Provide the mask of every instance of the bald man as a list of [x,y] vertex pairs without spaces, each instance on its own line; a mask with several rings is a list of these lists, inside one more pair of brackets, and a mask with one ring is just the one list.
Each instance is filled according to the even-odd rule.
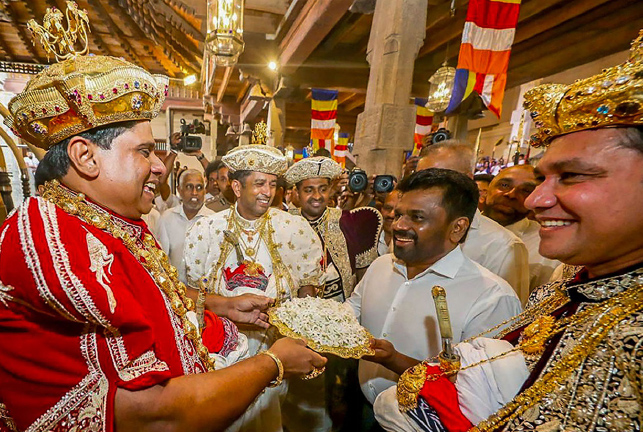
[[[484,215],[477,209],[462,248],[465,255],[505,280],[511,285],[524,305],[529,295],[529,275],[528,252],[526,246],[516,235]],[[448,140],[422,148],[416,171],[431,168],[441,168],[454,170],[472,178],[475,167],[475,161],[473,149],[470,145],[454,140]]]
[[157,237],[161,246],[168,255],[173,266],[177,268],[180,280],[186,284],[186,272],[185,263],[183,259],[184,245],[187,230],[199,219],[215,213],[204,205],[206,190],[206,183],[203,175],[199,170],[189,169],[181,173],[177,190],[182,203],[165,211],[161,216],[157,225]]
[[540,238],[539,234],[540,224],[533,220],[528,219],[529,211],[525,206],[525,201],[537,186],[539,182],[536,179],[533,166],[527,165],[516,165],[503,170],[490,182],[488,190],[483,214],[497,222],[512,232],[524,242],[528,250],[529,256],[530,290],[548,282],[553,272],[560,263],[559,261],[546,258],[539,254]]

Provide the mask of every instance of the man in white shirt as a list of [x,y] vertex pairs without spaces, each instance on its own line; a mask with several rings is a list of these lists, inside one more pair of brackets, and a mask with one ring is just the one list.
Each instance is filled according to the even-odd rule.
[[439,353],[441,344],[435,308],[431,292],[434,285],[442,286],[446,291],[454,338],[454,344],[499,324],[521,311],[520,301],[508,283],[463,255],[460,245],[464,240],[477,207],[478,191],[474,181],[459,173],[444,169],[427,169],[413,174],[397,185],[401,195],[395,210],[393,229],[394,254],[382,255],[371,265],[347,303],[360,322],[378,339],[375,343],[376,355],[360,361],[359,378],[362,391],[371,404],[379,393],[395,384],[399,376],[391,370],[403,370]]
[[161,246],[168,255],[173,266],[177,268],[180,280],[186,284],[186,270],[183,256],[184,246],[187,231],[198,219],[214,213],[204,205],[205,191],[205,181],[201,172],[190,168],[181,174],[177,189],[182,201],[182,205],[178,205],[167,210],[161,215],[156,228],[158,240]]
[[534,168],[530,165],[516,165],[503,170],[491,182],[489,186],[484,214],[515,234],[524,242],[527,247],[529,255],[530,281],[530,290],[548,282],[554,270],[561,262],[546,258],[539,254],[540,238],[539,234],[540,224],[527,218],[529,211],[524,204],[527,198],[537,186],[538,182],[534,173]]
[[[472,220],[467,238],[462,247],[463,252],[471,259],[486,268],[506,281],[514,288],[524,306],[529,294],[529,275],[528,252],[524,243],[514,234],[489,218],[482,215],[478,209]],[[417,171],[429,168],[441,168],[455,170],[473,179],[474,161],[473,148],[467,144],[452,140],[448,140],[423,148],[417,167]]]

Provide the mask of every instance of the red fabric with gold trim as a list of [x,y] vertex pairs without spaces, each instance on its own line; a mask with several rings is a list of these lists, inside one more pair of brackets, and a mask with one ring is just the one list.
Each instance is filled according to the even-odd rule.
[[[447,378],[442,376],[436,380],[426,380],[419,396],[423,398],[437,413],[443,426],[450,432],[465,432],[474,426],[464,415],[460,410],[456,386]],[[433,375],[442,373],[438,366],[427,366],[427,377]]]
[[[382,224],[382,218],[379,212],[375,209],[371,207],[362,207],[350,211],[346,210],[343,211],[340,219],[340,228],[345,237],[351,263],[351,267],[354,273],[357,268],[366,268],[377,256],[377,247]],[[366,256],[371,255],[366,266],[362,265],[358,267],[356,261],[358,255]]]
[[[19,429],[50,430],[64,431],[76,426],[85,431],[90,421],[98,425],[101,430],[112,431],[114,395],[118,387],[139,390],[161,383],[172,377],[205,371],[192,344],[185,335],[180,319],[173,313],[165,295],[146,271],[120,240],[41,199],[30,198],[0,227],[0,387],[0,403],[4,403]],[[145,222],[121,219],[119,225],[140,240],[148,231]]]

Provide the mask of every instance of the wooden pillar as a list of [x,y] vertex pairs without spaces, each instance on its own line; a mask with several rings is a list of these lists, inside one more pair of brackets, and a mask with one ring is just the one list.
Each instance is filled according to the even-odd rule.
[[371,64],[364,112],[358,116],[356,130],[354,153],[357,158],[357,165],[371,174],[400,174],[404,150],[410,150],[413,146],[413,134],[415,123],[415,107],[409,101],[412,84],[414,64],[419,50],[424,42],[428,0],[377,0],[367,53],[367,61]]

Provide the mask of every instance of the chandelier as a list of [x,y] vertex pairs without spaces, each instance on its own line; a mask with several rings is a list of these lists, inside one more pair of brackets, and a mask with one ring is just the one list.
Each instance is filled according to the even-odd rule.
[[448,107],[451,97],[455,80],[456,70],[455,68],[447,66],[447,62],[445,61],[440,69],[437,70],[428,80],[430,84],[429,93],[425,107],[433,112],[442,112]]
[[244,0],[208,0],[208,21],[206,43],[206,48],[215,58],[215,62],[217,66],[228,67],[233,66],[237,63],[239,56],[244,51],[243,30]]

